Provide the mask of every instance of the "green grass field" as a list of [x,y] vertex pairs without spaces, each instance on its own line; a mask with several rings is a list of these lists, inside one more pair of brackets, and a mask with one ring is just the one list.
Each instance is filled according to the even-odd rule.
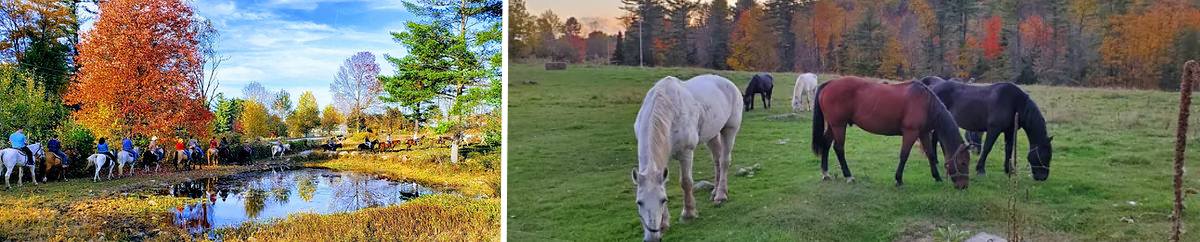
[[[790,100],[796,73],[776,73],[775,106],[767,112],[760,108],[746,113],[734,151],[731,170],[760,163],[763,168],[752,177],[730,175],[729,201],[719,207],[711,205],[708,192],[697,192],[699,218],[681,223],[679,214],[682,204],[676,161],[671,161],[671,180],[668,185],[673,223],[663,239],[674,241],[742,241],[753,240],[816,241],[919,241],[945,237],[938,230],[951,226],[974,233],[982,231],[1003,236],[1008,230],[1010,184],[1002,169],[1003,149],[998,143],[988,161],[988,177],[973,177],[969,190],[955,190],[949,182],[935,183],[931,178],[925,157],[914,151],[906,170],[904,187],[894,187],[892,176],[898,160],[900,137],[876,136],[852,127],[847,136],[847,157],[858,182],[820,181],[819,158],[810,151],[811,113],[791,114]],[[683,79],[714,72],[744,87],[752,73],[683,68],[650,68],[598,66],[571,66],[567,71],[544,71],[540,65],[514,64],[510,66],[508,186],[508,239],[515,241],[594,241],[635,240],[642,237],[629,170],[637,166],[635,141],[632,125],[645,92],[659,79],[670,74]],[[1178,92],[1096,89],[1043,86],[1023,86],[1042,107],[1054,139],[1054,158],[1049,181],[1039,183],[1030,179],[1024,151],[1028,147],[1023,133],[1019,134],[1020,203],[1025,238],[1035,241],[1161,241],[1167,238],[1172,197],[1171,186],[1175,118],[1178,107]],[[695,179],[712,181],[712,160],[707,149],[696,150]],[[1200,132],[1191,132],[1189,143],[1190,171],[1200,169],[1197,152]],[[1200,212],[1185,210],[1186,230],[1200,232]],[[1188,177],[1185,186],[1193,193],[1200,183]],[[1188,208],[1200,208],[1193,194],[1184,203]],[[1200,241],[1199,232],[1185,233],[1185,240]],[[831,174],[839,174],[835,157],[831,157]],[[821,82],[832,78],[822,74]]]

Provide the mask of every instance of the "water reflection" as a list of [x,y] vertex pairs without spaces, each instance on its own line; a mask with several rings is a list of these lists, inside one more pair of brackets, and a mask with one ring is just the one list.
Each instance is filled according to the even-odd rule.
[[394,204],[419,196],[434,193],[431,189],[412,183],[394,182],[363,174],[306,168],[293,170],[278,170],[238,174],[232,176],[191,181],[173,185],[163,191],[164,195],[198,198],[203,198],[202,202],[173,209],[175,224],[197,235],[209,232],[213,228],[235,226],[247,221],[265,221],[282,218],[295,213],[311,213],[326,214]]

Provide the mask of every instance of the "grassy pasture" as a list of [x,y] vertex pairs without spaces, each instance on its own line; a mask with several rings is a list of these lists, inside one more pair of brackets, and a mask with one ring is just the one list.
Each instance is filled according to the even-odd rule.
[[[673,221],[664,239],[676,241],[744,241],[748,240],[823,241],[918,241],[944,237],[946,228],[1005,235],[1008,225],[1009,179],[1002,173],[1003,149],[999,141],[988,161],[988,176],[973,177],[969,190],[956,191],[949,182],[935,183],[930,176],[926,157],[914,151],[906,170],[904,187],[894,187],[892,177],[898,158],[900,138],[873,135],[854,127],[848,131],[847,157],[858,182],[820,181],[819,158],[810,151],[811,113],[792,114],[789,105],[796,73],[774,73],[776,79],[772,110],[758,108],[746,114],[734,150],[731,170],[760,163],[762,168],[753,177],[730,176],[730,201],[719,207],[712,206],[708,192],[697,192],[698,220],[679,222],[682,197],[678,181],[678,162],[671,161],[672,181],[667,184]],[[743,88],[753,73],[683,68],[649,68],[602,66],[572,66],[566,71],[544,71],[540,65],[512,64],[509,69],[508,210],[508,239],[515,241],[557,240],[584,241],[635,240],[642,237],[629,172],[637,164],[632,125],[644,94],[658,79],[670,75],[685,79],[710,72],[727,77]],[[1024,87],[1042,107],[1055,142],[1051,176],[1047,182],[1033,182],[1025,160],[1026,139],[1022,131],[1018,134],[1020,202],[1025,237],[1037,241],[1157,241],[1167,239],[1171,206],[1172,157],[1178,93],[1155,91],[1100,89],[1030,85]],[[695,179],[712,181],[712,162],[707,148],[696,150]],[[1188,172],[1198,170],[1196,159],[1200,132],[1190,132]],[[1185,209],[1186,231],[1200,231],[1200,212]],[[1187,177],[1185,187],[1194,194],[1200,182]],[[1184,201],[1187,208],[1200,207],[1193,194]],[[1185,240],[1200,241],[1200,232],[1185,233]],[[831,155],[831,174],[839,174],[836,159]],[[822,83],[834,76],[821,74]]]

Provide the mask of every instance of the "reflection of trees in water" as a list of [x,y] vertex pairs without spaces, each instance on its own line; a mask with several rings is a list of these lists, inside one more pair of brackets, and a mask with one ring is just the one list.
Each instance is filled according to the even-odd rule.
[[304,174],[295,176],[295,181],[299,196],[306,202],[311,202],[316,190],[316,184],[317,182],[316,177],[310,174]]
[[262,211],[265,207],[265,200],[267,195],[266,191],[258,187],[251,186],[246,189],[242,194],[244,203],[244,207],[247,217],[251,219],[255,219]]
[[[289,177],[278,172],[272,171],[271,175],[265,178],[266,182],[270,188],[269,191],[276,202],[281,205],[287,203],[290,199],[290,195],[293,185],[291,179],[288,179]],[[287,173],[293,175],[294,177],[294,173]]]
[[382,205],[386,197],[379,191],[375,191],[375,189],[371,189],[369,177],[357,174],[343,174],[340,179],[335,179],[339,182],[332,182],[333,196],[334,201],[331,205],[337,209],[343,211],[353,210],[370,207],[376,207]]

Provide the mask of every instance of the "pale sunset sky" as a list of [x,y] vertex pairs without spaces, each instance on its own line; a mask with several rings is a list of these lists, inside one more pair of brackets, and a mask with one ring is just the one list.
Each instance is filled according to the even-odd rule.
[[[583,32],[586,33],[590,32],[594,29],[598,29],[608,34],[612,34],[625,29],[617,18],[627,12],[619,8],[624,4],[619,0],[526,0],[526,8],[529,13],[536,16],[547,10],[551,10],[563,21],[570,17],[576,17],[584,27]],[[731,6],[737,1],[734,0],[727,0]],[[703,0],[700,2],[708,2],[708,0]],[[760,3],[764,1],[759,0]]]

